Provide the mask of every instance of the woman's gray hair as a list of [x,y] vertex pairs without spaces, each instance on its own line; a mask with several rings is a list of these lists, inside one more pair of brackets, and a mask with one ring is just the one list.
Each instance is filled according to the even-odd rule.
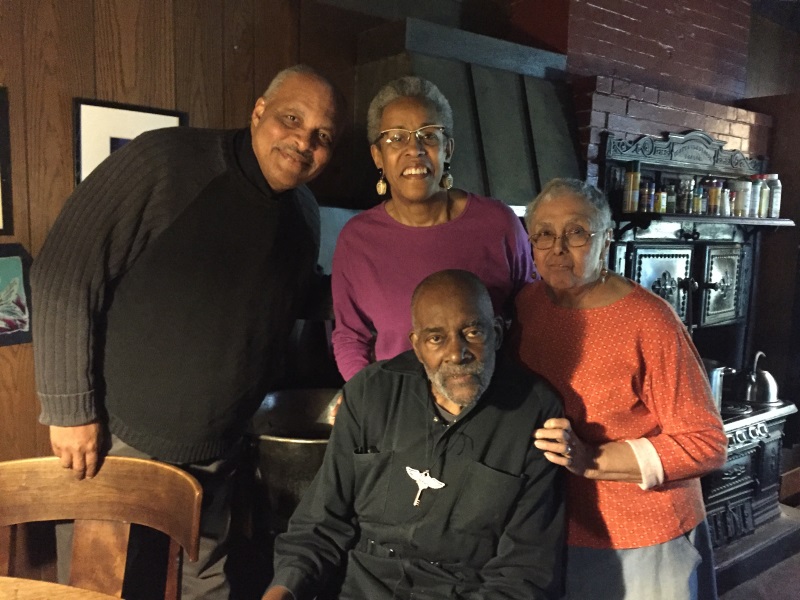
[[452,109],[448,101],[435,84],[425,79],[415,76],[406,76],[389,82],[380,89],[370,103],[367,114],[367,134],[369,143],[374,145],[381,131],[380,124],[385,107],[398,98],[416,98],[431,104],[434,108],[441,124],[445,127],[445,135],[452,138],[453,122],[453,116]]
[[576,196],[585,202],[593,210],[590,219],[594,231],[602,231],[613,228],[613,222],[611,209],[604,193],[594,186],[578,179],[566,178],[555,178],[548,182],[538,195],[526,206],[525,221],[527,229],[531,231],[533,215],[540,204],[555,196],[566,195]]

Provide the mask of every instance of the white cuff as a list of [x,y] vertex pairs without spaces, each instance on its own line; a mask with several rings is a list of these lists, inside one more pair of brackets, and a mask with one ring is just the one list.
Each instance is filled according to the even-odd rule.
[[664,471],[662,463],[659,456],[652,443],[646,437],[633,440],[625,440],[633,450],[642,475],[642,483],[638,484],[642,490],[648,490],[664,482]]

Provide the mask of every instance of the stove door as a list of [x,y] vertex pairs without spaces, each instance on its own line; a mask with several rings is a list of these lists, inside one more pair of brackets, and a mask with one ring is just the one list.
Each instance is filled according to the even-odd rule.
[[632,244],[631,278],[647,289],[664,299],[672,305],[682,320],[687,323],[687,290],[691,282],[692,246],[671,244],[667,246]]
[[710,245],[706,247],[704,258],[703,279],[701,285],[701,298],[700,325],[719,325],[733,323],[739,316],[739,297],[741,293],[740,278],[740,270],[742,262],[742,247],[738,244],[731,245]]
[[608,265],[609,269],[623,276],[627,276],[626,264],[627,256],[627,242],[612,242],[609,250]]

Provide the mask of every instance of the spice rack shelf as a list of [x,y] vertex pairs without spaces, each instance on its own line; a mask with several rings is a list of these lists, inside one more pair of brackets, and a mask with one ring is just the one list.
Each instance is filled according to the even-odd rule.
[[754,227],[785,227],[795,225],[791,219],[698,214],[651,212],[623,212],[623,193],[626,165],[639,163],[642,173],[648,172],[650,180],[661,186],[666,182],[686,181],[686,177],[728,178],[742,181],[763,172],[767,161],[760,157],[750,157],[737,150],[724,150],[725,142],[713,138],[703,131],[695,130],[684,133],[667,133],[662,140],[647,135],[631,141],[616,136],[612,133],[606,133],[604,187],[614,208],[614,216],[618,223],[631,222],[648,224],[655,220],[685,222],[730,224]]
[[622,213],[615,215],[615,220],[620,223],[630,222],[633,226],[642,227],[648,227],[652,221],[683,222],[704,223],[772,227],[791,227],[796,225],[793,220],[785,218],[732,217],[726,216],[662,213],[640,213]]

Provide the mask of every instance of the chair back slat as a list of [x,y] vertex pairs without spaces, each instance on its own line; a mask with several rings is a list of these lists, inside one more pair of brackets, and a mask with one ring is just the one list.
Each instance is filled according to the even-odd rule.
[[0,576],[13,576],[14,553],[16,546],[15,541],[16,525],[10,525],[8,526],[0,526]]
[[115,521],[78,520],[74,523],[69,585],[100,592],[121,598],[123,586],[130,529],[130,523]]
[[181,587],[182,575],[182,568],[183,556],[180,545],[176,541],[171,539],[169,544],[166,583],[164,599],[174,598],[178,598]]
[[[122,457],[106,457],[97,475],[91,479],[77,480],[70,470],[61,468],[56,457],[0,462],[0,574],[11,566],[12,535],[3,533],[8,526],[32,522],[68,520],[76,520],[73,548],[73,564],[78,570],[75,574],[76,586],[117,595],[122,591],[111,591],[91,581],[99,579],[113,580],[119,564],[124,571],[129,527],[133,523],[160,531],[174,541],[179,555],[181,546],[192,561],[197,559],[199,544],[199,529],[202,492],[200,485],[191,475],[171,465],[150,460]],[[90,567],[86,572],[82,571],[84,563]],[[171,555],[170,566],[175,558]]]

